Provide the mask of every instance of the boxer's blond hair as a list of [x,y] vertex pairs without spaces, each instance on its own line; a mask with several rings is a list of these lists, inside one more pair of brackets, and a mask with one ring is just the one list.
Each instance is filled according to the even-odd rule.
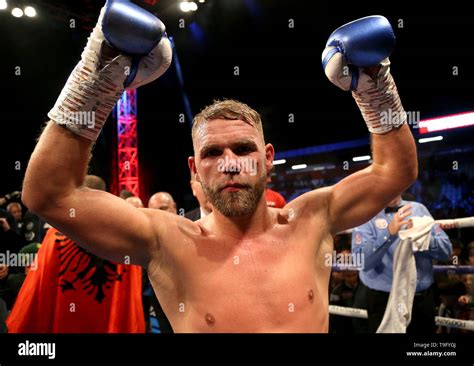
[[206,107],[198,114],[194,117],[192,128],[192,139],[194,144],[197,131],[202,126],[209,121],[217,119],[240,120],[256,128],[261,136],[263,143],[265,143],[261,118],[259,113],[244,103],[230,99],[224,100],[216,100],[210,105]]

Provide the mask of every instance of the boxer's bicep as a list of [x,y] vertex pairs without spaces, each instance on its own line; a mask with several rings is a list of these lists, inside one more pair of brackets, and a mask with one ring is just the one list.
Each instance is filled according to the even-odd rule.
[[387,203],[393,198],[394,190],[389,188],[391,183],[385,177],[374,172],[372,166],[364,169],[350,175],[332,187],[329,197],[328,210],[328,219],[333,234],[358,226],[368,221],[384,208]]
[[388,203],[412,184],[416,177],[417,171],[417,161],[415,144],[408,126],[404,125],[400,128],[384,135],[373,135],[372,142],[373,163],[368,167],[351,174],[332,187],[329,197],[328,214],[331,227],[331,232],[336,233],[363,224],[369,220],[385,207]]
[[145,266],[149,263],[152,249],[158,246],[157,228],[153,227],[151,217],[142,210],[136,208],[125,201],[107,192],[85,188],[78,188],[71,194],[45,209],[41,214],[46,221],[72,239],[80,246],[98,256],[122,264],[136,264]]

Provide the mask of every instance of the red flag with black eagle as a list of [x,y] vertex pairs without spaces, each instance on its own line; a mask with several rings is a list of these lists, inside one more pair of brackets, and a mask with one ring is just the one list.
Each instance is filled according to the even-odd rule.
[[30,270],[19,293],[13,308],[7,320],[8,332],[13,333],[145,333],[145,324],[142,303],[142,270],[140,266],[116,264],[100,258],[79,247],[76,243],[52,227],[48,231],[38,252],[36,267]]

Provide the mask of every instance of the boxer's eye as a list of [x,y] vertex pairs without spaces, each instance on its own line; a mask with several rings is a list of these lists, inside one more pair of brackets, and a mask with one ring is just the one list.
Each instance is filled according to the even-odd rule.
[[221,155],[222,153],[222,151],[221,150],[212,148],[213,149],[209,149],[205,151],[204,150],[203,156],[206,157],[216,157]]
[[244,142],[246,143],[241,143],[237,145],[233,148],[233,152],[237,155],[244,155],[249,154],[257,150],[257,146],[252,142]]
[[234,153],[238,155],[244,155],[249,153],[253,151],[249,146],[240,146],[235,149],[234,148]]

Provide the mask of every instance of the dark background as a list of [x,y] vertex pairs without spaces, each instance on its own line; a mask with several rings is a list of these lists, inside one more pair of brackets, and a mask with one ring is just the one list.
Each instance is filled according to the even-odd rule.
[[[136,3],[158,14],[167,27],[168,35],[174,38],[184,80],[184,91],[189,98],[193,115],[217,98],[235,98],[247,103],[262,114],[266,139],[280,151],[367,137],[367,129],[351,96],[332,85],[326,78],[321,67],[321,54],[328,36],[334,29],[347,22],[366,15],[380,14],[389,18],[397,37],[397,46],[391,58],[393,74],[397,83],[405,109],[409,111],[420,111],[422,119],[473,110],[473,32],[474,18],[468,2],[436,2],[363,1],[353,2],[284,0],[207,0],[195,13],[185,14],[180,11],[176,0],[160,0],[150,6],[153,1],[137,0]],[[103,1],[87,0],[68,1],[50,0],[28,0],[38,10],[37,18],[13,18],[8,12],[0,11],[1,140],[0,153],[0,196],[20,187],[28,161],[47,114],[60,92],[69,74],[79,59],[88,34],[94,25]],[[145,202],[151,193],[161,190],[169,191],[176,199],[179,207],[192,208],[195,204],[190,193],[187,157],[192,154],[189,121],[179,124],[179,113],[186,113],[174,64],[161,79],[138,90],[139,148],[141,195]],[[93,173],[103,176],[110,185],[114,148],[114,122],[111,118],[96,146],[91,166]],[[240,66],[240,76],[233,76],[234,66]],[[178,27],[180,18],[185,19],[186,27],[182,29]],[[288,123],[289,113],[295,114],[295,123]],[[15,66],[21,66],[21,76],[15,76]],[[453,66],[459,67],[459,76],[453,76]],[[295,28],[288,28],[289,18],[294,20]],[[70,28],[70,18],[75,20],[77,28]],[[472,127],[463,135],[472,136]],[[20,162],[20,169],[16,170],[15,162]],[[398,27],[401,20],[404,28]]]

